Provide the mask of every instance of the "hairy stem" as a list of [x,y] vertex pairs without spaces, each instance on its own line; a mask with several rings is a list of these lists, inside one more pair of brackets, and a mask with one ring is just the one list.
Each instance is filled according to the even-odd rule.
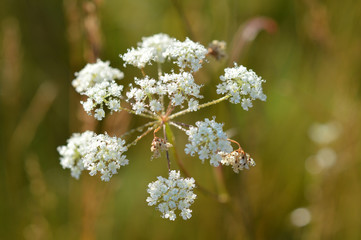
[[188,131],[184,128],[178,123],[172,121],[170,122],[169,123],[169,124],[174,126],[180,130],[184,132]]

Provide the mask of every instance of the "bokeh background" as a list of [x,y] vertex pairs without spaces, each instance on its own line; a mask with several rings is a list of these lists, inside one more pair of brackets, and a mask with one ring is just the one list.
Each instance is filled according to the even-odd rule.
[[[176,0],[96,0],[92,1],[78,0],[6,0],[0,2],[0,137],[0,239],[335,239],[361,239],[361,139],[360,82],[361,76],[361,1],[354,0],[336,1],[302,0],[298,1]],[[182,150],[187,139],[176,129],[178,151],[191,175],[201,184],[212,192],[227,191],[231,199],[231,204],[220,203],[198,191],[198,198],[193,207],[193,217],[187,221],[178,219],[174,222],[162,219],[154,208],[146,205],[146,185],[160,175],[166,176],[167,169],[164,159],[150,160],[150,137],[144,138],[127,153],[130,163],[106,184],[84,172],[79,180],[72,179],[68,170],[61,169],[56,146],[64,145],[73,132],[81,132],[87,129],[119,135],[143,123],[142,119],[123,113],[115,114],[100,124],[82,112],[80,98],[71,87],[74,72],[78,71],[88,62],[92,62],[98,57],[125,71],[125,83],[141,73],[130,67],[124,69],[119,55],[145,37],[161,32],[166,33],[181,40],[187,37],[206,45],[214,39],[227,41],[228,58],[219,62],[212,59],[196,76],[209,100],[216,97],[215,89],[224,68],[235,61],[250,68],[267,80],[263,90],[268,97],[267,102],[256,102],[254,108],[247,112],[235,105],[225,103],[188,115],[180,120],[191,124],[206,117],[216,116],[253,157],[258,166],[235,175],[230,168],[221,169],[223,184],[219,184],[219,173],[206,164],[202,165],[198,159],[186,156]],[[173,161],[173,168],[179,168]]]

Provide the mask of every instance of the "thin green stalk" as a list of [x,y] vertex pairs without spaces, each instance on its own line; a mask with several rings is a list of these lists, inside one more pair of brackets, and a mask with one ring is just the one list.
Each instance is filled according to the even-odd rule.
[[154,115],[154,116],[152,115],[140,113],[137,113],[133,110],[126,108],[120,107],[120,110],[124,110],[130,113],[135,115],[144,117],[146,118],[158,120],[158,117]]
[[[223,97],[206,103],[199,105],[197,110],[213,105],[228,99],[231,96],[227,95]],[[191,110],[187,109],[184,110],[171,115],[168,119],[172,119],[174,118],[185,114],[191,112]]]
[[[172,171],[171,170],[170,165],[171,164],[169,156],[169,152],[167,149],[166,153],[167,163],[168,168],[168,172]],[[168,142],[167,137],[166,129],[166,125],[164,124],[162,124],[163,128],[163,132],[165,141]]]
[[135,132],[139,132],[143,131],[144,128],[151,126],[155,124],[156,124],[157,121],[151,121],[153,122],[149,122],[136,128],[132,129],[127,132],[126,132],[119,137],[123,138],[134,133]]
[[128,148],[134,145],[141,139],[153,130],[159,125],[155,124],[154,126],[148,128],[147,131],[146,131],[135,139],[135,140],[127,145],[125,146]]

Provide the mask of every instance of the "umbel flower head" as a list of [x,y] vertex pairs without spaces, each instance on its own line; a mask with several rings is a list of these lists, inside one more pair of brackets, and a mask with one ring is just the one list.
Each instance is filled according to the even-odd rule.
[[230,153],[233,150],[226,134],[222,128],[223,124],[215,122],[215,119],[210,120],[206,118],[204,121],[200,121],[196,122],[196,127],[190,127],[186,133],[188,136],[189,142],[186,146],[185,150],[186,154],[190,154],[191,155],[198,154],[199,158],[203,163],[205,159],[210,159],[210,164],[217,167],[221,161],[221,156],[217,153],[222,152]]
[[191,212],[193,212],[189,208],[196,198],[196,194],[193,193],[193,189],[195,188],[195,180],[192,178],[182,178],[179,171],[173,170],[169,172],[169,179],[159,176],[157,181],[149,183],[147,192],[151,195],[146,199],[149,206],[156,205],[158,210],[162,213],[162,218],[167,218],[173,221],[176,219],[176,211],[180,211],[179,215],[185,220],[191,218]]
[[128,164],[129,162],[123,154],[128,149],[124,145],[125,141],[119,138],[111,137],[106,134],[101,134],[97,135],[89,130],[81,134],[76,133],[67,141],[68,145],[58,147],[58,151],[61,156],[60,160],[63,167],[71,169],[71,175],[77,179],[78,179],[83,169],[89,170],[92,176],[100,172],[101,174],[101,180],[108,181],[114,173],[115,174],[120,167]]
[[95,136],[94,132],[88,131],[82,133],[74,133],[67,141],[67,146],[59,146],[57,149],[60,155],[60,163],[64,169],[68,167],[71,171],[71,174],[74,178],[79,179],[79,177],[84,168],[83,160],[83,156],[84,156],[87,150],[88,144],[90,142],[91,138]]
[[104,62],[98,59],[96,63],[90,63],[86,65],[83,69],[75,74],[76,78],[71,82],[76,91],[81,94],[86,92],[89,88],[93,88],[97,84],[105,82],[113,83],[117,79],[119,80],[123,78],[124,74],[120,70],[110,67],[108,61]]
[[258,99],[265,101],[267,96],[263,92],[262,87],[262,83],[266,82],[262,78],[257,76],[252,70],[248,70],[243,66],[238,66],[235,62],[235,66],[232,68],[225,68],[225,74],[220,77],[222,83],[217,86],[217,94],[228,94],[230,97],[230,102],[237,104],[241,102],[241,105],[244,110],[247,110],[253,106],[252,103],[253,100]]
[[75,74],[76,78],[72,82],[72,84],[75,88],[77,92],[88,97],[86,102],[81,101],[85,111],[91,116],[93,109],[95,113],[94,116],[97,120],[101,120],[105,117],[104,104],[111,112],[120,110],[120,102],[123,86],[116,83],[116,79],[117,80],[123,79],[124,75],[120,70],[113,68],[109,66],[109,62],[104,62],[98,59],[96,63],[91,64],[87,64],[81,71]]
[[[252,158],[244,152],[237,142],[228,138],[223,128],[223,123],[215,122],[215,117],[191,124],[175,121],[178,117],[227,100],[236,104],[240,103],[243,110],[248,110],[255,99],[267,100],[261,85],[266,81],[250,70],[241,65],[225,69],[225,74],[220,77],[221,83],[217,85],[217,93],[223,95],[218,99],[203,103],[202,85],[198,83],[194,73],[200,70],[208,61],[209,57],[213,57],[219,60],[226,56],[226,43],[221,41],[213,41],[208,48],[187,38],[182,42],[165,34],[161,33],[149,37],[145,37],[134,47],[129,48],[126,53],[120,55],[125,67],[131,65],[140,69],[139,75],[127,77],[127,81],[132,81],[128,86],[122,86],[118,81],[124,78],[123,72],[98,59],[95,63],[89,63],[82,70],[75,74],[72,84],[77,92],[87,98],[80,103],[88,114],[100,121],[104,119],[108,113],[123,111],[145,118],[149,121],[143,125],[124,133],[121,138],[111,137],[107,134],[96,134],[90,131],[73,134],[65,146],[58,147],[61,165],[65,168],[70,168],[72,176],[78,179],[83,170],[88,170],[91,176],[99,174],[102,181],[108,181],[123,166],[127,165],[129,161],[124,154],[130,147],[135,145],[148,134],[153,132],[154,136],[150,150],[153,158],[166,157],[169,177],[165,178],[159,176],[157,180],[148,185],[148,205],[155,206],[161,213],[163,218],[175,221],[177,212],[184,219],[188,219],[192,216],[190,208],[196,197],[193,191],[195,187],[195,180],[187,174],[186,170],[177,158],[177,146],[174,142],[173,126],[182,131],[188,136],[188,142],[185,147],[185,154],[192,156],[197,156],[203,163],[206,159],[211,166],[230,165],[236,173],[243,169],[248,169],[255,164]],[[179,171],[172,170],[170,152],[174,154],[174,158],[187,178],[182,178]],[[234,151],[230,143],[236,143],[240,148]],[[155,136],[159,130],[163,130],[162,138]],[[172,67],[168,71],[164,71],[163,64],[169,62],[166,68]],[[135,133],[140,133],[135,138]]]
[[117,169],[118,169],[122,166],[128,165],[129,161],[123,153],[128,150],[125,145],[125,141],[120,138],[115,137],[111,137],[106,134],[100,134],[91,138],[90,142],[89,142],[84,155],[83,160],[85,168],[90,171],[90,175],[94,176],[97,172],[101,173],[101,180],[105,181],[109,181],[113,174],[117,173]]

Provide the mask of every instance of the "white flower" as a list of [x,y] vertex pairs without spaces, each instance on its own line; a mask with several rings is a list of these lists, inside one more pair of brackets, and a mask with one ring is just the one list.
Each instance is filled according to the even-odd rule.
[[187,101],[190,109],[193,111],[197,110],[198,102],[193,98],[203,98],[203,96],[199,94],[202,86],[195,83],[194,79],[192,74],[187,72],[182,72],[178,74],[173,73],[171,74],[165,74],[159,78],[164,90],[167,95],[172,102],[174,106],[183,106],[183,101]]
[[132,49],[128,49],[127,53],[119,56],[123,59],[124,63],[125,61],[124,65],[129,64],[141,69],[145,67],[145,65],[150,64],[154,60],[153,49],[149,48],[136,48],[138,49],[130,48]]
[[87,102],[80,101],[84,109],[89,115],[92,115],[92,110],[96,109],[94,117],[98,120],[102,120],[105,116],[105,112],[103,109],[105,105],[111,112],[120,111],[120,99],[122,99],[121,93],[123,89],[123,85],[118,85],[114,82],[101,82],[103,83],[98,83],[81,94],[88,96]]
[[248,111],[248,109],[252,107],[252,105],[253,107],[252,102],[250,98],[243,98],[241,104],[241,105],[244,110]]
[[148,184],[148,189],[147,191],[150,195],[146,200],[149,206],[157,205],[157,209],[162,213],[162,218],[167,218],[173,221],[177,218],[176,217],[175,211],[179,210],[181,211],[179,215],[185,220],[191,218],[191,212],[193,211],[188,208],[192,205],[197,195],[192,192],[195,186],[195,182],[193,178],[181,178],[179,171],[173,170],[169,172],[169,178],[167,179],[159,176],[157,181]]
[[205,121],[196,122],[196,127],[191,126],[186,133],[188,136],[189,142],[186,146],[185,153],[193,156],[196,152],[203,163],[205,159],[210,159],[210,165],[217,167],[221,161],[221,157],[217,153],[222,152],[231,153],[232,149],[231,145],[225,132],[222,131],[223,124],[217,123],[214,119],[210,120],[206,118]]
[[166,34],[161,33],[148,37],[143,37],[142,42],[138,43],[139,48],[133,49],[135,48],[128,49],[126,53],[120,56],[126,64],[123,65],[129,64],[141,69],[145,67],[147,64],[151,64],[152,61],[163,63],[165,60],[165,56],[164,54],[167,48],[173,44],[176,40],[170,37]]
[[184,42],[178,41],[178,40],[171,44],[165,52],[164,55],[170,58],[175,60],[174,62],[182,69],[189,68],[192,72],[196,72],[202,67],[202,63],[208,51],[204,46],[198,43],[193,42],[188,37]]
[[172,100],[172,102],[174,106],[178,106],[182,104],[185,99],[184,98],[182,95],[183,94],[178,93],[176,94],[175,94]]
[[57,149],[60,155],[60,163],[64,169],[68,167],[71,171],[71,175],[78,180],[81,173],[84,168],[83,159],[82,159],[85,154],[87,146],[91,138],[96,135],[92,131],[87,131],[83,133],[74,133],[67,141],[67,146],[59,146]]
[[93,109],[95,105],[92,99],[90,98],[88,98],[86,102],[82,102],[83,107],[86,112],[91,112]]
[[124,74],[117,69],[109,67],[109,62],[103,62],[98,59],[96,63],[92,64],[87,64],[79,73],[75,73],[77,77],[72,83],[75,88],[77,92],[88,97],[87,102],[80,101],[85,111],[90,115],[92,115],[92,112],[95,108],[95,113],[94,117],[98,120],[102,120],[105,116],[104,105],[108,107],[111,111],[111,112],[120,110],[120,99],[122,98],[121,94],[124,86],[116,84],[115,80],[123,78]]
[[267,96],[263,92],[262,87],[262,83],[266,82],[262,78],[257,76],[252,70],[248,70],[243,66],[238,66],[235,62],[235,66],[232,68],[225,68],[225,74],[220,77],[222,83],[217,86],[217,94],[226,94],[230,96],[230,102],[236,104],[241,102],[241,105],[244,110],[247,110],[253,106],[252,103],[253,100],[258,99],[265,101]]
[[98,59],[96,63],[88,64],[80,71],[75,74],[76,78],[72,82],[72,84],[78,93],[82,93],[96,84],[106,81],[107,82],[112,82],[117,79],[121,79],[125,76],[120,70],[110,67],[108,61],[104,62]]
[[177,74],[173,73],[160,76],[160,80],[158,81],[147,76],[142,79],[135,78],[135,84],[136,86],[130,85],[130,90],[126,93],[128,102],[132,105],[133,110],[137,112],[137,114],[142,113],[147,107],[151,111],[156,114],[162,109],[161,99],[165,94],[170,99],[173,105],[183,107],[184,102],[188,102],[189,107],[192,111],[196,111],[198,107],[198,102],[193,98],[202,98],[200,91],[201,85],[196,84],[191,73],[185,72]]
[[106,103],[106,104],[111,111],[118,111],[120,108],[120,101],[116,99],[111,99],[110,101]]
[[162,110],[162,106],[160,102],[157,100],[151,100],[149,106],[150,104],[150,107],[151,111],[156,112],[158,112]]
[[[135,78],[134,83],[140,87],[134,87],[130,83],[130,90],[126,93],[127,97],[127,101],[131,104],[133,110],[136,111],[136,114],[139,114],[145,111],[146,107],[150,106],[150,110],[155,113],[161,110],[162,104],[161,106],[159,97],[160,97],[164,91],[162,85],[154,79],[150,78],[147,76],[142,79]],[[159,95],[158,98],[153,95]]]
[[96,109],[95,112],[94,116],[97,120],[101,120],[105,117],[105,113],[103,109]]
[[120,138],[112,137],[106,134],[94,135],[89,139],[88,143],[83,152],[84,156],[83,158],[84,168],[90,171],[90,175],[94,175],[98,172],[102,173],[101,174],[101,180],[105,181],[109,181],[113,174],[115,174],[120,167],[128,164],[129,162],[123,154],[127,149],[125,145],[125,141]]
[[191,111],[196,111],[198,110],[199,102],[196,100],[192,98],[192,99],[189,100],[188,105],[188,109]]
[[174,38],[170,38],[167,34],[159,33],[161,34],[156,34],[152,36],[148,37],[142,37],[142,42],[138,44],[141,48],[145,48],[152,49],[153,53],[153,57],[154,61],[161,63],[165,62],[165,58],[164,53],[168,47],[172,45],[176,40]]

